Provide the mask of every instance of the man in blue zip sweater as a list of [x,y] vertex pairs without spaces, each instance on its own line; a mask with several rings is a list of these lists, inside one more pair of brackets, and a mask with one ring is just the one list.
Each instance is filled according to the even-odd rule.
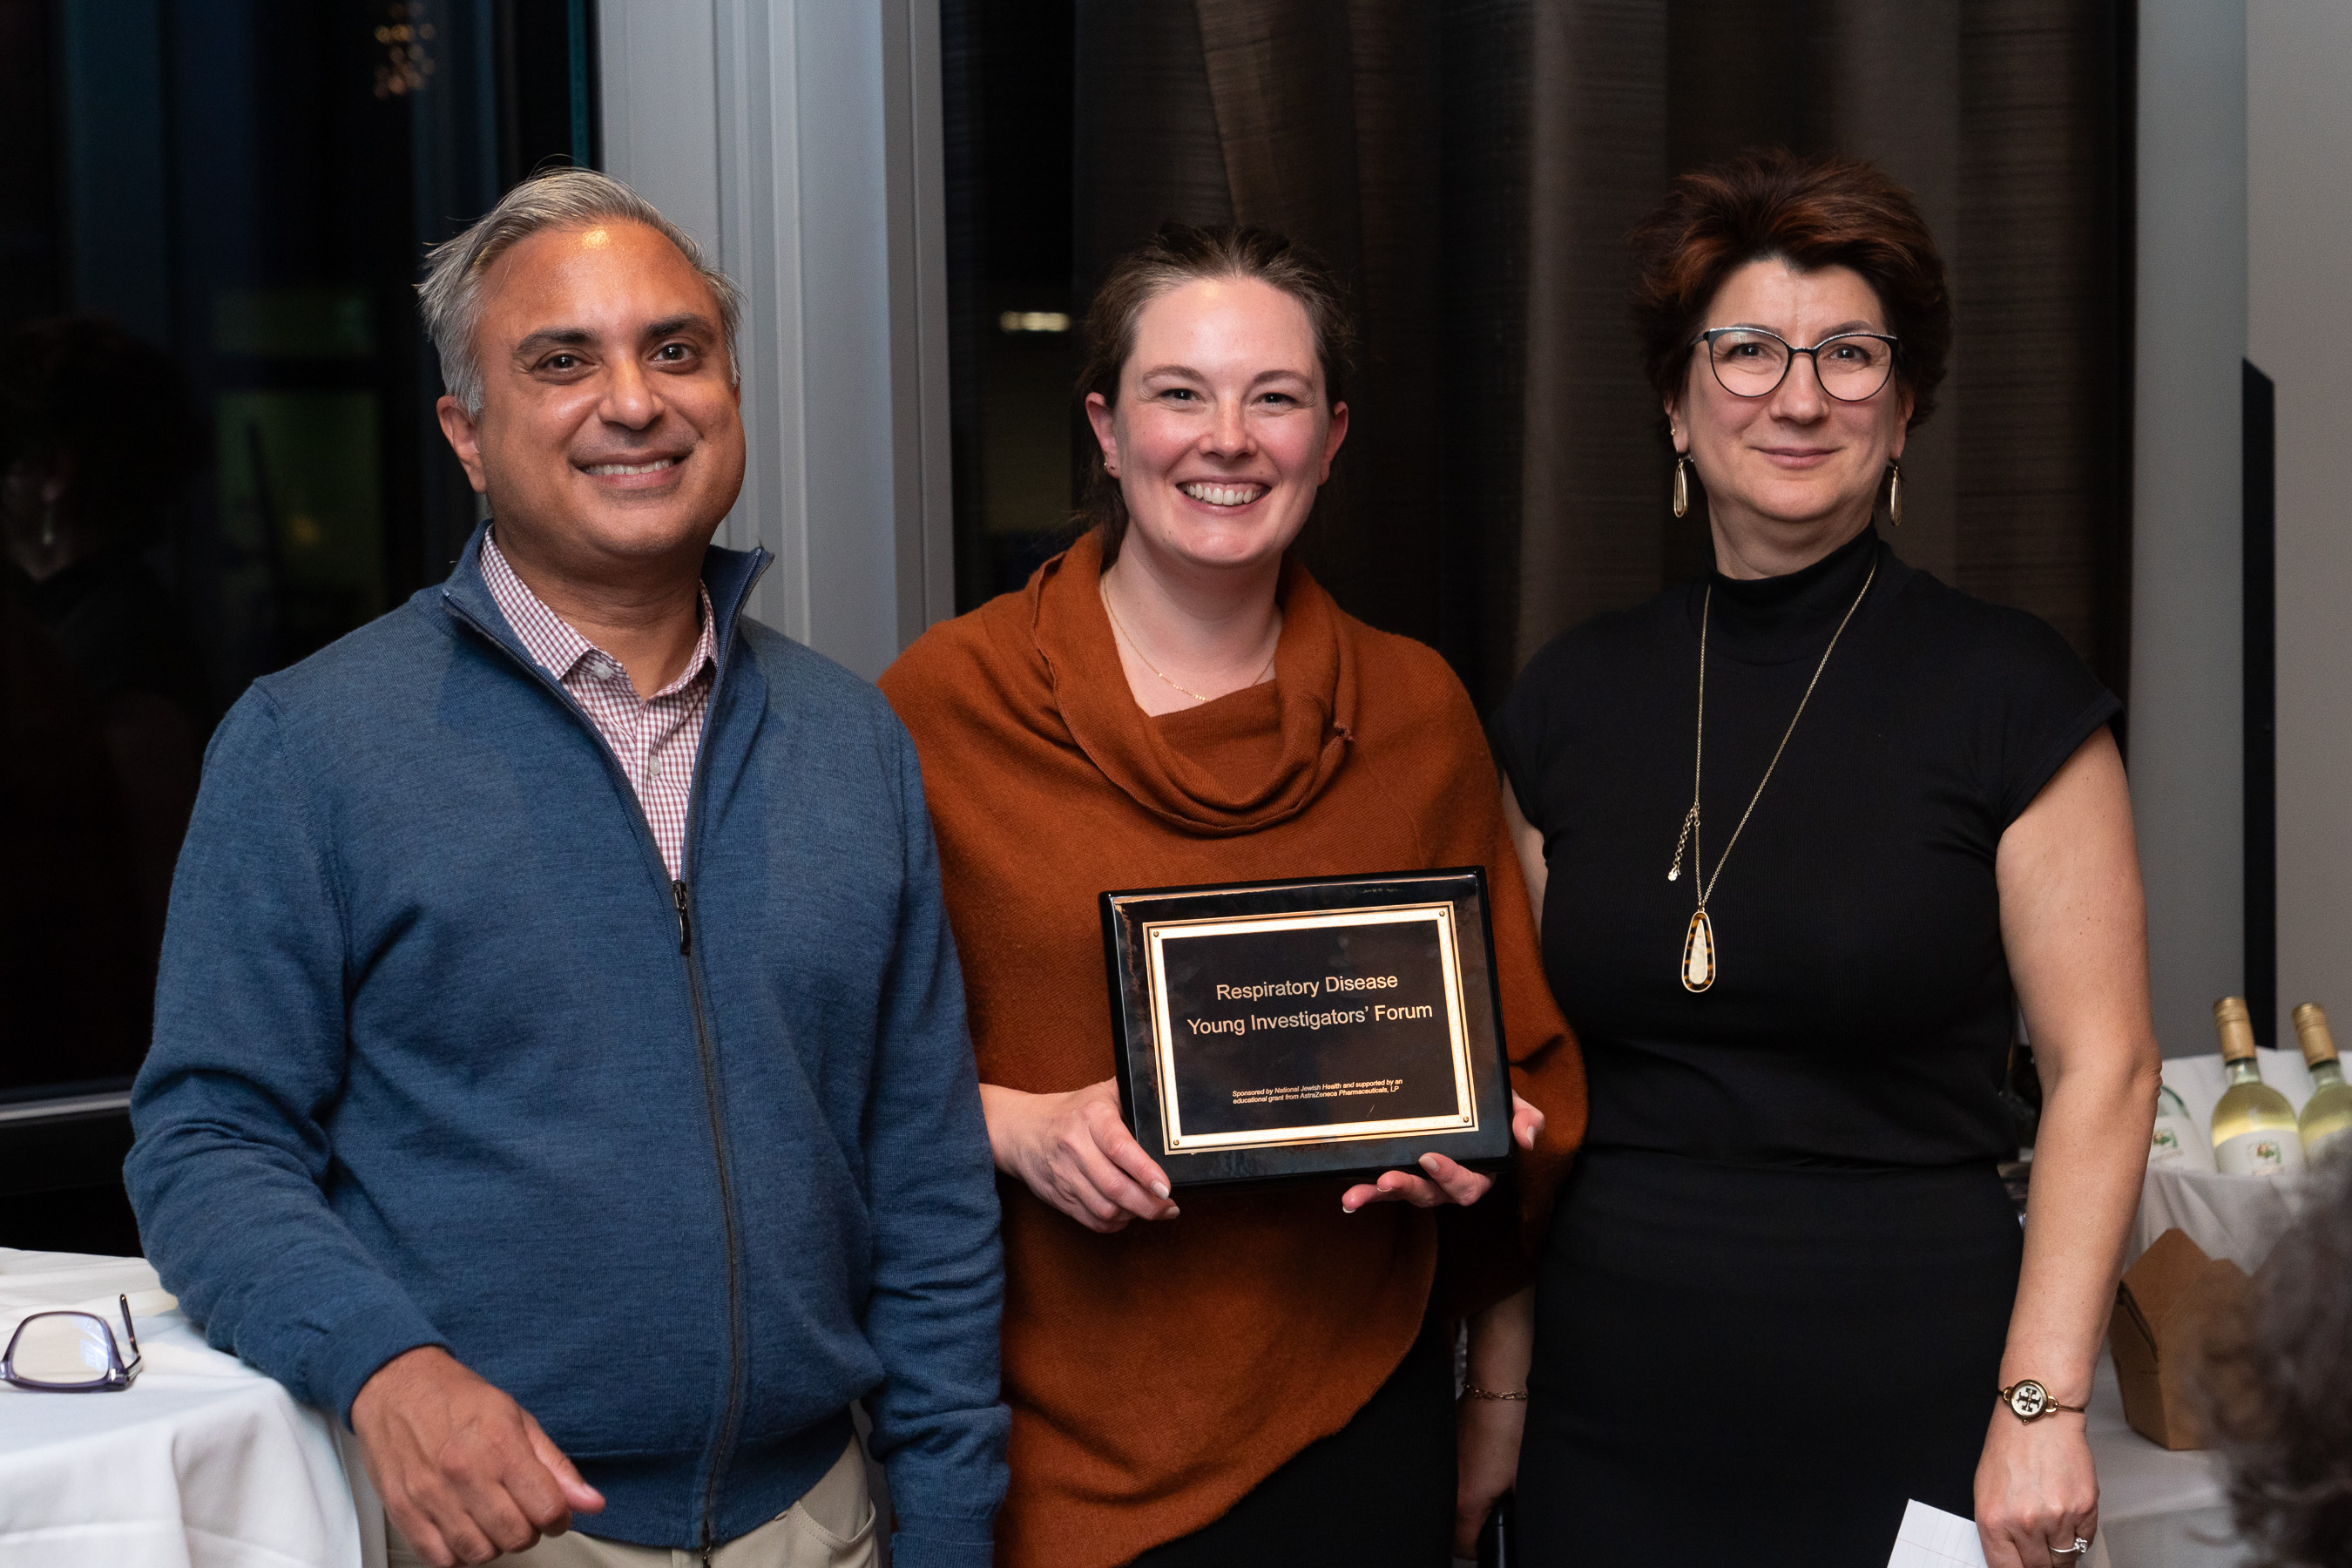
[[151,1054],[136,1086],[128,1178],[151,1258],[210,1337],[352,1426],[391,1518],[393,1562],[668,1567],[681,1552],[728,1568],[871,1563],[878,1551],[849,1405],[864,1397],[896,1505],[898,1568],[987,1564],[1008,1420],[996,1396],[1001,1266],[991,1162],[914,750],[874,689],[740,613],[764,559],[709,546],[744,473],[732,288],[682,234],[616,181],[572,170],[529,182],[433,257],[423,300],[446,383],[442,427],[497,518],[471,539],[448,582],[246,693],[215,735],[173,893]]

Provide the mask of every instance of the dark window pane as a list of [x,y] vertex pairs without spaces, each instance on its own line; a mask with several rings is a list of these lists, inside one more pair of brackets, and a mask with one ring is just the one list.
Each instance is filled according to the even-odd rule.
[[1073,107],[1076,26],[1074,0],[946,0],[941,10],[948,189],[952,430],[958,610],[1021,586],[1035,565],[1066,542],[1072,504],[1075,443],[1083,430],[1071,399],[1078,341],[1073,296]]
[[[142,1058],[168,887],[211,728],[253,679],[306,656],[439,579],[477,519],[477,503],[437,430],[438,367],[416,324],[415,292],[425,247],[454,234],[514,182],[551,163],[594,162],[592,4],[562,0],[0,0],[0,1214],[52,1154],[26,1159],[29,1103],[120,1092]],[[49,1127],[77,1148],[120,1135],[108,1112]],[[107,1205],[120,1151],[74,1178]]]

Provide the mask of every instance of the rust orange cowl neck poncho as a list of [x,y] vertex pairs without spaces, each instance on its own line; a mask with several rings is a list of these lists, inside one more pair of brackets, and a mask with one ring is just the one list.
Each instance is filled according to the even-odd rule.
[[1348,617],[1295,562],[1284,569],[1276,679],[1178,713],[1150,718],[1132,700],[1099,596],[1100,548],[1092,535],[1040,568],[1027,586],[927,633],[881,679],[919,749],[965,979],[980,1078],[1024,1091],[1068,1091],[1113,1076],[1113,1049],[1097,898],[1105,889],[1484,864],[1487,872],[1514,1085],[1549,1118],[1537,1152],[1520,1162],[1521,1216],[1505,1185],[1448,1224],[1444,1280],[1433,1215],[1396,1203],[1343,1214],[1337,1181],[1255,1192],[1185,1194],[1181,1217],[1097,1236],[1002,1179],[1007,1290],[1003,1333],[1004,1393],[1013,1413],[1010,1492],[997,1525],[999,1561],[1008,1568],[1106,1568],[1209,1523],[1305,1446],[1342,1427],[1393,1371],[1420,1329],[1435,1284],[1446,1310],[1479,1305],[1526,1278],[1519,1234],[1535,1226],[1584,1123],[1581,1064],[1548,991],[1489,753],[1467,695],[1433,651]]

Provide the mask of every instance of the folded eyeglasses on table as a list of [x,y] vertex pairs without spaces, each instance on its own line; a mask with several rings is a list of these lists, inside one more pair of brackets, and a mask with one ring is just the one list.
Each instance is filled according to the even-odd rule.
[[99,1314],[74,1310],[37,1312],[21,1321],[0,1360],[0,1379],[21,1388],[41,1392],[94,1392],[127,1389],[136,1378],[142,1363],[125,1294],[119,1297],[124,1333],[131,1353],[127,1363],[110,1324]]

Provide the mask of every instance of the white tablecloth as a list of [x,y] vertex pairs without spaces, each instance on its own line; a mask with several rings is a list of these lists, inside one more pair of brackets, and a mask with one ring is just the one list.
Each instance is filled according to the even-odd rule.
[[[2151,1164],[2144,1178],[2143,1194],[2126,1262],[2135,1258],[2168,1228],[2180,1227],[2209,1257],[2231,1258],[2250,1274],[2259,1268],[2293,1218],[2308,1183],[2304,1176],[2250,1177]],[[2164,1082],[2180,1097],[2201,1132],[2210,1132],[2211,1113],[2226,1085],[2223,1062],[2218,1054],[2166,1059],[2163,1065]],[[2299,1113],[2314,1087],[2300,1053],[2257,1048],[2263,1082],[2280,1090]]]
[[131,1389],[111,1393],[40,1394],[0,1383],[0,1568],[383,1568],[382,1510],[355,1462],[347,1472],[334,1422],[295,1403],[277,1382],[204,1342],[143,1260],[0,1249],[0,1345],[29,1312],[60,1307],[99,1311],[121,1331],[116,1296],[127,1291],[146,1366]]
[[[116,1316],[115,1295],[127,1291],[147,1363],[136,1384],[122,1393],[40,1395],[0,1383],[0,1568],[383,1568],[382,1508],[333,1422],[295,1403],[277,1382],[204,1343],[142,1260],[0,1249],[0,1344],[29,1311],[68,1307]],[[2200,1452],[2169,1453],[2128,1430],[2111,1363],[2102,1356],[2088,1427],[2102,1490],[2102,1537],[2115,1568],[2235,1568],[2244,1554],[2233,1546],[2218,1458]]]
[[2104,1352],[2098,1363],[2087,1426],[2100,1489],[2101,1540],[2107,1547],[2113,1568],[2231,1568],[2246,1560],[2245,1551],[2237,1545],[2225,1497],[2224,1468],[2218,1457],[2203,1451],[2169,1451],[2131,1431],[2125,1418],[2113,1362]]
[[[2221,1459],[2206,1451],[2170,1452],[2130,1431],[2125,1420],[2111,1361],[2103,1355],[2089,1426],[2102,1489],[2102,1515],[2116,1568],[2222,1568],[2246,1560],[2229,1518]],[[2210,1257],[2230,1258],[2250,1273],[2258,1268],[2294,1215],[2308,1184],[2300,1176],[2258,1178],[2151,1165],[2144,1179],[2142,1199],[2128,1248],[2127,1264],[2168,1229],[2180,1227]],[[2218,1053],[2164,1060],[2163,1080],[2179,1096],[2201,1131],[2210,1132],[2211,1112],[2226,1085],[2224,1064]],[[2300,1053],[2263,1048],[2257,1051],[2263,1081],[2281,1091],[2299,1111],[2313,1088]]]

